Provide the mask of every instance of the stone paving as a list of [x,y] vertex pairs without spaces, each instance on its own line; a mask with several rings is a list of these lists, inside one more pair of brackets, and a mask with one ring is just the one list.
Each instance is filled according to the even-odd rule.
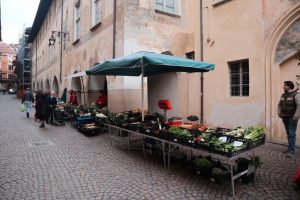
[[[37,123],[31,118],[26,118],[25,113],[19,112],[20,100],[13,95],[4,95],[0,94],[0,200],[21,200],[25,199],[32,200],[39,199],[43,200],[54,199],[79,199],[83,200],[94,199],[128,199],[133,200],[145,199],[149,200],[178,199],[232,199],[230,182],[219,184],[203,179],[182,167],[172,167],[168,169],[164,168],[162,162],[148,157],[144,158],[140,151],[123,150],[116,145],[111,145],[110,140],[107,136],[109,133],[92,137],[87,137],[76,130],[69,124],[63,127],[47,126],[43,129],[39,128]],[[285,146],[268,143],[257,151],[261,157],[264,164],[257,172],[256,183],[244,184],[236,181],[236,199],[280,199],[285,200],[300,199],[300,191],[296,190],[292,180],[296,167],[300,165],[300,152],[294,160],[287,159],[283,153]]]

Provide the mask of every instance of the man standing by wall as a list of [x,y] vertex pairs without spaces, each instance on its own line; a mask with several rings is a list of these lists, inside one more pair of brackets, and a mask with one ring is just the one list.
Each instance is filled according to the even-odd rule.
[[300,115],[300,94],[296,91],[298,90],[294,90],[294,83],[291,81],[285,81],[283,86],[284,92],[281,97],[278,106],[278,116],[282,119],[284,126],[286,130],[288,141],[288,146],[287,157],[292,158],[294,157],[295,151],[296,135],[297,125]]

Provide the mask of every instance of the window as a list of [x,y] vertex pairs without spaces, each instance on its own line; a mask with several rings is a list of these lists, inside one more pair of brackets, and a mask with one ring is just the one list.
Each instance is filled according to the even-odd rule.
[[11,55],[8,55],[8,60],[9,62],[13,62],[13,57],[15,56]]
[[92,0],[91,13],[91,25],[92,27],[96,25],[100,22],[101,22],[101,0]]
[[13,70],[13,66],[12,65],[8,65],[8,69],[11,70]]
[[156,0],[155,4],[155,8],[157,11],[161,11],[165,13],[174,14],[172,15],[177,15],[179,14],[178,10],[179,4],[179,0]]
[[191,59],[194,60],[195,58],[195,52],[193,51],[191,52],[189,52],[185,54],[187,59]]
[[12,75],[14,74],[8,74],[8,79],[12,80],[14,76]]
[[74,9],[74,41],[75,41],[79,40],[80,34],[80,0],[78,0],[75,2]]
[[249,61],[248,59],[246,60],[237,61],[233,62],[229,62],[230,80],[230,92],[231,96],[249,96]]

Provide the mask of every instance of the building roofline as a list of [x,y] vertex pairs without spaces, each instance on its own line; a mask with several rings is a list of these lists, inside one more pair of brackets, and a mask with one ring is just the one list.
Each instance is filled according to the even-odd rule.
[[47,14],[49,9],[52,2],[52,0],[40,0],[40,1],[36,15],[32,26],[31,29],[27,42],[30,43],[32,43],[36,37],[42,25]]

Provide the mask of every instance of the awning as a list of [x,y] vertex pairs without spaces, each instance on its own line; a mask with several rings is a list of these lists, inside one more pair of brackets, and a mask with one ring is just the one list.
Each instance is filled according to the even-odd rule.
[[69,79],[83,76],[86,76],[86,71],[82,71],[82,72],[75,73],[71,75],[64,77],[64,79]]

